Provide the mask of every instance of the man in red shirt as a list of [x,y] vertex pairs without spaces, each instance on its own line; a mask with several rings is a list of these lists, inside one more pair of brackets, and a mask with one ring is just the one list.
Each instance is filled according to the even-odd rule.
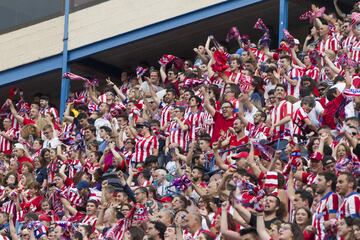
[[14,145],[13,152],[17,158],[19,165],[20,165],[18,170],[20,174],[21,172],[22,174],[22,167],[24,162],[31,162],[29,163],[33,164],[33,160],[25,155],[25,150],[24,146],[20,143],[15,143]]
[[215,109],[210,103],[208,92],[203,87],[202,92],[204,96],[204,106],[206,110],[213,118],[215,127],[213,132],[211,142],[218,141],[219,137],[225,135],[230,126],[231,128],[236,118],[233,113],[234,107],[231,103],[226,101],[222,103],[221,110],[221,114],[220,112],[215,110]]

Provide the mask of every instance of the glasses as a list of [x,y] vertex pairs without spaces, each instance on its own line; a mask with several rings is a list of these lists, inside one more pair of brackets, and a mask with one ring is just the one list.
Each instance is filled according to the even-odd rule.
[[223,106],[221,109],[225,110],[229,108],[233,108],[230,106]]
[[174,73],[170,72],[166,73],[169,75],[176,75]]
[[47,135],[48,134],[52,133],[52,131],[44,131],[43,134]]

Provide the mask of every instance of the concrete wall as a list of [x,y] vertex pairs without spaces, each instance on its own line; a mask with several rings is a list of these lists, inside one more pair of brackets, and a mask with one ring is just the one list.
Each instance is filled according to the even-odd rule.
[[[224,1],[221,0],[135,0],[111,0],[77,12],[70,14],[69,41],[69,50],[81,47],[97,41],[111,37],[177,16],[209,6]],[[61,53],[63,45],[62,41],[63,33],[63,17],[59,17],[15,31],[1,35],[0,38],[0,71],[8,69]]]

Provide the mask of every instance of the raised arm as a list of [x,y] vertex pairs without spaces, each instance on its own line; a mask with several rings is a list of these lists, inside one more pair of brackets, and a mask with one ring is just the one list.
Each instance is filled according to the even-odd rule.
[[256,229],[260,238],[260,240],[270,240],[271,238],[267,231],[265,227],[264,216],[263,218],[263,213],[257,213],[256,225]]
[[208,93],[206,89],[204,88],[206,87],[202,87],[202,91],[204,98],[204,106],[207,112],[213,117],[215,115],[216,111],[214,107],[212,106],[210,102]]
[[107,85],[112,86],[114,90],[117,95],[122,100],[120,101],[125,101],[126,99],[126,97],[118,87],[113,83],[109,77],[107,78],[106,79]]
[[17,120],[18,122],[22,123],[24,122],[24,118],[17,113],[19,112],[17,112],[13,103],[11,99],[7,99],[7,102],[9,106],[10,110],[12,114]]

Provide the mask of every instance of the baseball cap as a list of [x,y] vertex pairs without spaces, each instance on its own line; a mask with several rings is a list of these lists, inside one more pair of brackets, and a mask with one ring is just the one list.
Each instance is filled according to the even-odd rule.
[[24,148],[23,144],[19,143],[15,143],[14,145],[14,149],[20,149],[24,150]]

